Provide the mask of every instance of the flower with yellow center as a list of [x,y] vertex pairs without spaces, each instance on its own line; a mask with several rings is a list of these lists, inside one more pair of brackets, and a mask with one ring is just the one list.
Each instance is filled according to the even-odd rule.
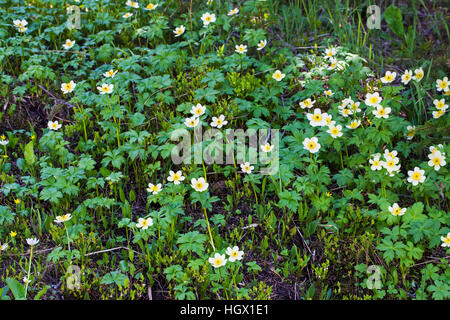
[[408,171],[408,177],[407,181],[413,184],[414,187],[420,183],[423,183],[425,180],[426,176],[424,175],[425,171],[420,169],[419,167],[415,167],[413,171]]
[[210,257],[208,260],[211,265],[215,268],[218,268],[225,265],[227,260],[226,259],[224,254],[222,255],[218,253],[215,253],[214,257]]
[[428,155],[429,160],[430,159],[427,164],[431,167],[434,167],[434,170],[438,171],[439,170],[441,166],[445,166],[446,165],[445,156],[441,153],[442,152],[438,150]]
[[371,167],[370,167],[372,171],[378,171],[382,169],[384,164],[384,162],[380,160],[381,155],[378,153],[379,154],[375,154],[373,159],[370,159],[369,162],[371,165]]
[[299,103],[301,108],[304,109],[309,108],[307,109],[312,108],[316,101],[313,100],[309,98],[308,98],[304,100]]
[[416,127],[414,126],[407,126],[407,138],[408,140],[412,140],[415,135],[416,129]]
[[319,108],[315,108],[313,113],[309,113],[307,114],[307,118],[310,122],[310,125],[314,127],[319,126],[323,126],[327,125],[326,116],[327,118],[327,113],[322,113],[320,109]]
[[240,164],[241,170],[245,173],[250,174],[254,168],[254,166],[251,166],[249,162],[245,162],[245,163]]
[[314,137],[310,138],[305,138],[303,142],[304,148],[309,151],[309,152],[314,153],[318,152],[321,146],[318,142],[318,138]]
[[265,38],[264,40],[260,40],[257,46],[257,50],[259,51],[263,49],[267,45],[267,41]]
[[137,228],[142,228],[140,229],[145,230],[147,229],[153,225],[153,221],[151,217],[150,217],[146,219],[144,218],[140,218],[138,219],[138,223],[136,225]]
[[61,88],[61,89],[64,95],[65,94],[72,92],[75,89],[76,83],[73,81],[71,81],[67,83],[62,83]]
[[190,128],[196,127],[199,123],[199,118],[195,116],[194,116],[190,118],[186,118],[185,121],[185,125]]
[[174,28],[176,29],[172,32],[175,34],[175,37],[179,37],[181,35],[185,32],[185,27],[182,25],[178,26],[180,27]]
[[331,58],[336,55],[337,51],[332,45],[331,47],[330,47],[326,49],[325,50],[325,58]]
[[166,179],[170,182],[172,182],[176,185],[180,184],[181,182],[185,180],[185,178],[182,173],[182,171],[177,171],[176,173],[173,171],[169,171],[169,177]]
[[220,128],[228,123],[227,119],[226,121],[224,115],[220,115],[219,117],[212,117],[212,122],[210,123],[211,127],[216,127],[220,129]]
[[244,252],[239,250],[239,247],[237,246],[233,246],[235,247],[228,247],[226,251],[226,254],[230,257],[227,259],[231,262],[233,262],[237,260],[242,260],[243,258]]
[[371,93],[367,93],[365,99],[365,103],[366,105],[375,107],[380,106],[381,100],[382,102],[382,97],[380,96],[378,92],[376,92],[372,94]]
[[192,188],[198,192],[202,192],[208,189],[209,184],[207,183],[203,177],[202,177],[198,179],[193,178],[192,180],[191,178],[191,184]]
[[66,39],[66,41],[63,45],[63,47],[66,51],[67,50],[71,48],[75,45],[75,41],[69,40],[71,39]]
[[436,119],[440,118],[445,112],[447,108],[442,108],[442,109],[435,111],[432,112],[433,118]]
[[227,15],[229,16],[233,16],[238,14],[239,13],[239,9],[237,8],[233,8],[235,9],[230,10]]
[[448,107],[449,106],[445,103],[445,99],[439,99],[441,100],[435,99],[434,99],[433,103],[438,110],[447,109]]
[[410,70],[405,70],[404,74],[401,77],[401,82],[406,85],[406,84],[410,83],[409,82],[412,78],[412,71]]
[[449,83],[448,81],[448,77],[443,77],[445,78],[436,80],[436,83],[437,91],[448,91],[448,87]]
[[147,10],[153,10],[157,8],[158,6],[158,4],[149,3],[145,8]]
[[134,8],[139,8],[139,6],[138,2],[128,0],[126,3],[126,5]]
[[152,193],[154,195],[158,194],[161,190],[162,188],[162,184],[160,183],[156,185],[154,185],[151,183],[148,184],[147,192]]
[[450,247],[450,232],[444,237],[445,236],[441,236],[441,241],[444,242],[440,245],[443,247]]
[[335,94],[330,90],[325,90],[324,93],[325,97],[326,96],[330,97]]
[[373,110],[372,113],[374,114],[376,118],[382,118],[386,119],[388,118],[391,111],[391,108],[387,107],[388,108],[385,108],[381,106],[377,106],[376,110]]
[[115,72],[112,68],[111,70],[107,71],[103,74],[105,76],[103,77],[110,78],[114,78],[114,77],[118,71],[116,70]]
[[207,12],[202,15],[201,19],[203,22],[204,27],[209,25],[210,23],[214,23],[216,21],[216,17],[215,14],[211,14]]
[[48,124],[48,128],[51,130],[56,131],[61,128],[62,125],[57,122],[59,121],[49,121]]
[[241,54],[243,54],[247,52],[247,46],[242,44],[238,45],[236,45],[235,48],[235,52]]
[[424,71],[423,71],[422,67],[420,68],[415,70],[414,73],[413,79],[417,81],[418,82],[420,82],[422,79],[424,75]]
[[129,12],[125,13],[122,17],[124,18],[128,18],[132,16],[134,14],[132,13]]
[[280,70],[277,70],[273,73],[272,78],[275,79],[276,81],[280,81],[285,77],[285,73],[284,75]]
[[25,26],[29,23],[25,20],[14,20],[13,23],[15,26],[15,27],[20,28],[26,27]]
[[340,125],[336,125],[338,126],[329,126],[329,130],[327,130],[327,134],[328,133],[334,138],[341,137],[343,134],[341,130],[342,130],[342,126]]
[[68,221],[72,218],[71,214],[64,214],[66,215],[58,216],[57,216],[55,220],[54,221],[54,222],[59,223],[67,222]]
[[387,71],[385,74],[385,76],[381,78],[382,83],[386,84],[389,83],[393,82],[395,79],[397,74],[395,73],[397,72],[393,72]]
[[345,126],[350,129],[355,129],[359,127],[361,123],[361,121],[359,120],[356,120],[352,121],[349,125]]
[[96,88],[99,90],[99,91],[101,95],[108,94],[112,93],[114,88],[114,86],[113,84],[109,84],[103,83],[102,86]]
[[274,146],[272,146],[268,143],[265,143],[265,144],[261,146],[261,150],[264,152],[268,153],[268,152],[272,151],[272,150]]
[[395,216],[400,216],[404,215],[407,209],[406,208],[402,208],[396,203],[394,203],[393,206],[389,206],[388,209],[391,214]]

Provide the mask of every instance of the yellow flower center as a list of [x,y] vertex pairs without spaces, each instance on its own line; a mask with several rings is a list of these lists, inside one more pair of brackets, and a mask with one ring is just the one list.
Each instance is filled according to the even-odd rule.
[[440,158],[436,157],[433,159],[433,163],[436,165],[439,165],[440,163]]
[[415,180],[419,180],[421,178],[421,174],[419,172],[415,172],[412,176],[413,179]]
[[308,147],[310,149],[314,149],[316,145],[314,142],[309,142]]
[[199,182],[196,183],[196,188],[199,189],[201,189],[203,187],[203,183]]
[[339,130],[337,128],[333,128],[331,131],[332,134],[335,135],[339,133]]
[[374,104],[378,102],[378,98],[375,96],[374,96],[370,98],[369,101]]
[[222,264],[222,259],[217,258],[218,259],[215,259],[214,263],[216,264],[214,265],[218,265],[217,266]]
[[317,121],[321,121],[322,120],[322,116],[319,114],[315,114],[313,117],[314,120]]

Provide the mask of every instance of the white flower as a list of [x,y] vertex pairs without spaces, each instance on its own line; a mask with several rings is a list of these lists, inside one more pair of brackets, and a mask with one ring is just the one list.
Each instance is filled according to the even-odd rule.
[[1,135],[3,136],[0,136],[0,145],[6,146],[9,142],[9,140],[7,140],[5,136]]
[[309,108],[307,109],[312,108],[316,101],[313,100],[309,98],[308,98],[304,100],[299,103],[300,107],[303,109],[307,108]]
[[235,9],[230,10],[227,15],[229,16],[233,16],[238,14],[239,13],[239,9],[237,8],[233,8]]
[[65,43],[63,44],[63,48],[67,50],[71,48],[75,45],[75,41],[73,40],[67,39]]
[[440,110],[444,109],[444,110],[448,108],[448,106],[445,102],[445,99],[439,99],[441,100],[435,99],[434,99],[433,103],[438,110]]
[[31,283],[31,280],[26,276],[24,276],[22,280],[25,284],[27,284]]
[[68,82],[70,83],[62,83],[61,88],[61,89],[64,95],[65,94],[69,93],[73,91],[76,85],[77,84],[73,81]]
[[385,74],[385,76],[381,78],[381,82],[385,84],[393,82],[395,79],[397,74],[394,72],[387,71]]
[[400,159],[396,157],[390,158],[392,157],[387,157],[385,156],[386,159],[387,160],[382,163],[383,167],[387,170],[390,175],[393,176],[395,172],[399,171],[400,169],[401,165],[398,164],[399,160]]
[[235,48],[235,52],[241,54],[246,53],[247,51],[247,46],[242,44],[238,45],[236,45]]
[[134,8],[139,8],[139,6],[138,2],[128,0],[126,3],[126,5]]
[[355,114],[362,111],[361,110],[359,107],[360,105],[360,102],[356,102],[352,101],[349,105],[351,110],[352,110],[352,114]]
[[315,108],[317,109],[314,109],[314,113],[309,113],[307,114],[307,118],[310,122],[310,125],[314,127],[319,126],[323,126],[327,125],[326,116],[328,115],[325,113],[321,113],[321,111],[319,108]]
[[334,93],[330,90],[325,90],[324,93],[324,95],[330,97],[334,95]]
[[213,127],[215,127],[220,128],[228,123],[227,119],[226,121],[224,115],[220,115],[217,119],[217,117],[212,117],[212,122],[209,124]]
[[389,159],[396,158],[398,154],[399,153],[395,150],[389,151],[389,149],[385,149],[384,151],[384,155],[385,159]]
[[334,126],[336,123],[336,121],[332,121],[332,115],[325,113],[323,115],[325,119],[327,127],[328,126]]
[[17,28],[23,28],[29,23],[25,20],[14,20],[13,23]]
[[188,118],[185,119],[185,125],[190,128],[196,127],[199,123],[199,118],[195,116]]
[[122,17],[124,18],[128,18],[132,16],[134,14],[132,13],[129,12],[125,13]]
[[342,130],[342,126],[340,125],[335,126],[333,125],[334,126],[329,126],[329,130],[327,130],[327,134],[328,133],[334,138],[341,137],[343,134],[341,130]]
[[321,146],[318,142],[318,138],[314,137],[310,138],[305,138],[303,142],[304,148],[309,151],[309,152],[314,153],[318,152]]
[[158,4],[149,3],[145,8],[147,10],[153,10],[157,8],[158,6]]
[[61,128],[62,125],[57,122],[59,121],[49,121],[48,123],[48,127],[51,131],[52,130],[56,131]]
[[195,116],[193,117],[198,117],[202,116],[205,112],[206,111],[206,107],[201,105],[199,102],[197,105],[193,106],[192,107],[190,112]]
[[412,78],[412,71],[410,70],[405,70],[404,74],[401,77],[401,82],[406,85],[406,84],[410,83],[409,82]]
[[277,70],[273,73],[272,78],[275,79],[277,81],[281,81],[285,76],[285,74],[281,73],[281,71],[279,70]]
[[408,171],[408,177],[407,181],[413,184],[413,186],[419,185],[417,184],[419,183],[423,183],[425,180],[426,176],[424,175],[425,171],[420,169],[419,167],[415,167],[413,171]]
[[38,244],[39,242],[39,240],[35,238],[27,238],[26,241],[29,246],[34,246]]
[[66,215],[58,216],[57,216],[55,220],[54,221],[54,222],[59,223],[65,222],[70,220],[72,218],[71,214],[64,214]]
[[407,132],[406,137],[407,135],[407,140],[412,140],[415,134],[415,131],[416,127],[414,126],[407,126]]
[[444,237],[445,236],[441,236],[441,241],[444,242],[440,245],[443,247],[450,247],[450,232]]
[[393,206],[389,206],[388,209],[391,214],[395,216],[400,216],[404,215],[407,209],[406,208],[402,208],[396,203],[394,203]]
[[422,67],[420,68],[415,70],[414,73],[413,79],[417,81],[418,82],[420,82],[422,79],[424,75],[424,71],[423,71]]
[[380,96],[378,92],[372,93],[374,94],[367,93],[365,99],[365,103],[366,105],[375,107],[380,106],[381,100],[382,102],[382,97]]
[[118,71],[117,70],[115,71],[112,69],[108,71],[103,74],[104,77],[109,78],[114,78],[114,77]]
[[148,192],[153,194],[154,195],[158,194],[161,190],[162,189],[162,185],[163,184],[159,183],[156,185],[151,184],[153,183],[149,183],[148,186],[148,188],[146,189]]
[[369,162],[371,165],[371,167],[370,167],[372,171],[377,171],[382,169],[384,162],[380,160],[380,154],[376,154],[375,156],[374,154],[374,159],[370,159]]
[[174,28],[176,29],[172,32],[176,35],[174,36],[177,37],[181,35],[185,32],[185,27],[182,25],[178,26],[180,27]]
[[442,109],[435,111],[432,112],[433,118],[435,118],[436,119],[441,117],[446,111],[448,107],[449,106],[444,106]]
[[266,143],[265,144],[261,146],[261,150],[264,152],[268,153],[268,152],[272,151],[272,150],[274,146],[269,145],[271,144]]
[[214,257],[210,257],[208,260],[211,265],[215,268],[218,268],[225,265],[226,263],[226,259],[224,254],[222,255],[218,253],[215,253]]
[[429,159],[428,164],[430,167],[434,167],[434,170],[438,171],[439,170],[441,166],[445,166],[446,165],[445,156],[440,152],[442,151],[435,151],[428,155],[428,157],[430,160]]
[[191,178],[191,185],[196,191],[201,192],[202,192],[208,189],[209,184],[207,183],[203,177],[202,177],[198,179],[193,178],[192,180]]
[[246,173],[250,174],[254,168],[254,166],[251,166],[249,162],[245,162],[245,163],[240,164],[240,166],[243,172]]
[[109,94],[113,92],[114,85],[113,84],[109,84],[103,83],[102,86],[99,87],[99,85],[97,88],[99,91],[101,95],[108,94]]
[[335,47],[332,46],[326,49],[325,50],[325,58],[331,58],[336,55],[337,51]]
[[1,244],[0,242],[0,251],[5,251],[8,247],[9,246],[8,243]]
[[359,127],[361,123],[361,121],[359,120],[354,120],[348,125],[345,126],[350,129],[355,129]]
[[176,173],[173,171],[169,171],[169,175],[171,175],[166,179],[170,182],[172,182],[176,185],[180,184],[180,182],[185,180],[185,178],[182,173],[182,171],[177,171]]
[[140,218],[138,219],[138,223],[136,225],[137,228],[142,228],[142,230],[146,230],[149,227],[153,225],[153,221],[151,217],[150,217],[146,219],[144,218]]
[[385,108],[381,106],[377,106],[375,110],[372,111],[376,118],[382,118],[386,119],[388,118],[391,111],[391,108],[387,107]]
[[211,23],[214,23],[216,21],[216,17],[215,14],[211,14],[207,12],[202,15],[201,20],[203,21],[203,25],[206,26],[207,26]]
[[267,45],[267,41],[265,38],[264,40],[260,40],[257,46],[257,50],[259,51],[263,49]]
[[436,83],[437,91],[448,91],[448,86],[449,82],[448,81],[448,77],[444,77],[441,81],[441,79],[436,80]]
[[242,260],[243,258],[244,252],[239,250],[239,247],[237,246],[232,247],[234,248],[229,247],[227,248],[226,253],[229,257],[228,260],[231,262],[233,262],[237,260]]

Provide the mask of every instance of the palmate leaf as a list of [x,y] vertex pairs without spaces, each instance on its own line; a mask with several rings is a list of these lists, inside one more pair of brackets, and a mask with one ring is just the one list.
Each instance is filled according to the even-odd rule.
[[176,242],[179,246],[180,251],[184,254],[189,252],[193,252],[198,254],[202,254],[204,252],[205,248],[204,244],[207,239],[206,235],[201,234],[197,231],[192,231],[187,233],[180,235]]

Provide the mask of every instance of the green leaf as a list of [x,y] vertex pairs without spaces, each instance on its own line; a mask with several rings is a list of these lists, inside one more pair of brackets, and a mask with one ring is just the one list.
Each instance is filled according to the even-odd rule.
[[400,9],[393,4],[386,9],[384,13],[384,17],[391,30],[398,36],[403,39],[405,35],[405,33],[403,23],[402,13]]
[[26,162],[29,166],[33,166],[36,162],[36,157],[34,153],[34,145],[33,141],[31,141],[27,144],[26,144],[24,152],[24,157]]
[[24,286],[15,279],[11,278],[7,278],[6,281],[7,284],[13,294],[14,298],[17,300],[25,300],[25,290]]

